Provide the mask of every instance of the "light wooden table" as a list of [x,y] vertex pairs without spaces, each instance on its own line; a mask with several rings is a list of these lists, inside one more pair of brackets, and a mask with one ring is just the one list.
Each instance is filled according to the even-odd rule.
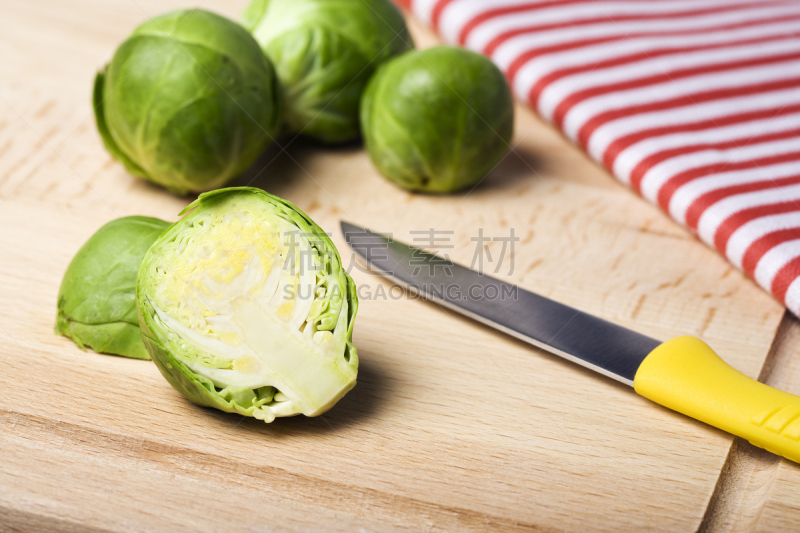
[[[336,530],[482,531],[487,530],[721,531],[796,530],[800,513],[800,468],[723,433],[654,405],[623,386],[426,303],[406,298],[377,298],[388,283],[355,267],[352,274],[365,291],[354,334],[362,363],[358,386],[324,417],[283,419],[270,424],[192,406],[168,386],[151,363],[86,353],[52,332],[57,291],[62,273],[75,251],[102,224],[121,215],[142,214],[173,220],[187,202],[131,177],[103,151],[90,112],[92,76],[133,28],[148,17],[184,5],[174,0],[0,0],[0,413],[0,530]],[[545,295],[660,339],[688,333],[701,336],[743,372],[800,394],[800,324],[744,276],[653,207],[626,190],[525,109],[519,108],[513,151],[486,182],[470,194],[439,197],[406,194],[380,178],[360,148],[320,149],[293,142],[284,153],[273,148],[237,184],[251,182],[295,203],[331,232],[347,263],[352,259],[337,229],[342,218],[412,241],[409,230],[453,230],[450,258],[470,264],[475,248],[472,235],[507,236],[513,227],[518,236],[512,273],[505,264],[499,275]],[[208,0],[202,6],[235,17],[245,3]],[[411,23],[419,44],[432,44],[430,33]]]

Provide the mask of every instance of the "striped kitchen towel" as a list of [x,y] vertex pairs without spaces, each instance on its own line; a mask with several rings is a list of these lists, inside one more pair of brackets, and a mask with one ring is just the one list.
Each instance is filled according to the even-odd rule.
[[489,56],[504,71],[516,96],[527,103],[627,185],[669,213],[772,294],[796,315],[800,315],[800,1],[688,0],[396,0],[420,20],[432,26],[445,42],[460,45]]

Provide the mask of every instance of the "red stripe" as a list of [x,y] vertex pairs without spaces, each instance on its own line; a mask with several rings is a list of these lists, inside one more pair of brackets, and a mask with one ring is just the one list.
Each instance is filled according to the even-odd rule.
[[443,10],[450,4],[455,0],[438,0],[433,7],[431,16],[432,18],[432,26],[434,30],[438,32],[440,28],[440,21]]
[[695,122],[676,124],[643,130],[623,136],[609,144],[603,155],[603,162],[609,169],[613,168],[613,164],[620,153],[632,145],[646,139],[676,133],[698,131],[751,121],[759,120],[800,111],[800,103],[796,104],[751,111],[743,113],[722,116]]
[[403,8],[410,11],[411,7],[412,0],[394,0],[394,4],[395,3],[402,8]]
[[[482,23],[499,16],[522,12],[529,12],[547,8],[573,4],[582,4],[591,3],[587,0],[553,0],[542,2],[534,2],[523,4],[492,9],[479,14],[467,22],[461,30],[458,37],[458,41],[462,46],[473,29]],[[637,3],[635,0],[631,3]]]
[[698,222],[700,218],[707,208],[720,201],[731,196],[792,185],[800,184],[800,175],[793,175],[795,176],[771,180],[753,182],[726,187],[714,190],[702,195],[695,200],[689,207],[686,214],[686,223],[692,230],[696,230]]
[[759,94],[766,92],[800,86],[800,77],[791,78],[743,86],[730,87],[680,96],[664,100],[635,105],[607,111],[594,116],[583,124],[578,132],[577,141],[585,149],[589,137],[599,127],[613,120],[624,117],[654,111],[660,111],[717,100]]
[[749,67],[755,67],[799,59],[800,51],[794,51],[780,54],[730,61],[726,63],[705,64],[693,67],[681,68],[641,78],[628,80],[592,87],[575,92],[560,101],[553,113],[553,121],[559,129],[563,128],[563,121],[566,114],[577,104],[593,97],[620,91],[645,87],[710,73],[729,71]]
[[668,208],[671,199],[677,189],[686,184],[696,179],[725,171],[729,171],[751,169],[768,165],[800,160],[800,152],[792,152],[745,161],[737,162],[720,162],[691,169],[681,172],[671,177],[661,188],[658,192],[657,202],[667,212]]
[[[521,35],[563,28],[571,28],[601,23],[647,20],[667,20],[679,18],[690,18],[710,14],[746,10],[756,7],[762,7],[772,5],[780,5],[780,2],[757,2],[748,4],[741,4],[730,6],[725,5],[701,9],[652,14],[643,13],[635,14],[617,14],[612,17],[606,16],[600,16],[592,18],[576,20],[570,20],[545,24],[533,25],[508,30],[494,37],[483,50],[484,54],[491,55],[498,47],[511,38]],[[475,27],[467,24],[459,35],[459,44],[464,45],[470,32]]]
[[741,227],[751,221],[762,217],[796,211],[800,214],[800,202],[796,200],[791,201],[762,205],[744,209],[732,215],[723,221],[718,227],[714,236],[714,246],[722,253],[727,256],[727,247],[730,237]]
[[[586,64],[553,71],[537,80],[531,88],[528,97],[530,103],[534,108],[538,107],[538,101],[543,90],[553,82],[570,75],[588,71],[597,70],[664,56],[673,55],[753,44],[783,40],[796,40],[795,35],[771,35],[762,37],[745,39],[711,44],[682,47],[655,49],[617,57],[591,64]],[[800,21],[800,14],[796,18]]]
[[506,76],[512,81],[524,64],[538,56],[573,49],[592,46],[592,45],[644,37],[674,36],[700,34],[718,33],[732,29],[762,25],[766,25],[772,22],[780,22],[790,20],[797,17],[774,17],[770,19],[759,19],[719,26],[695,28],[685,30],[655,31],[635,33],[622,33],[614,35],[561,43],[553,45],[530,49],[518,55],[506,70]]
[[770,289],[776,299],[785,305],[785,299],[787,291],[792,282],[800,276],[800,257],[796,257],[790,261],[780,269],[773,279]]
[[742,147],[777,140],[792,138],[800,135],[800,128],[793,129],[745,138],[739,138],[721,142],[709,142],[677,147],[652,154],[638,163],[630,173],[630,185],[639,191],[643,176],[654,166],[668,159],[681,155],[709,149],[721,150]]
[[754,241],[748,248],[744,255],[742,262],[742,268],[748,276],[752,277],[759,261],[769,250],[782,243],[791,240],[800,239],[800,228],[789,228],[778,230],[767,234]]

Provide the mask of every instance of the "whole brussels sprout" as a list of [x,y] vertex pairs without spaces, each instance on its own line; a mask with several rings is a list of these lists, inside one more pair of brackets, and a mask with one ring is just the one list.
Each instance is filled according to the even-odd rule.
[[64,275],[58,297],[55,333],[71,338],[82,350],[87,346],[98,352],[106,353],[141,359],[150,358],[143,344],[138,323],[135,296],[136,281],[140,263],[146,251],[158,237],[170,224],[160,219],[138,216],[131,216],[113,220],[101,228],[85,243],[72,260]]
[[337,143],[351,140],[359,137],[358,106],[364,87],[377,66],[382,62],[413,47],[413,43],[401,14],[389,0],[253,0],[242,14],[243,23],[252,33],[274,65],[284,92],[286,129],[291,133],[300,133],[327,143]]
[[96,122],[106,149],[133,174],[145,178],[178,194],[212,189],[221,186],[254,162],[277,132],[280,119],[279,90],[273,68],[251,36],[238,24],[210,12],[194,9],[159,16],[139,26],[117,50],[111,62],[96,76],[93,97]]
[[476,184],[508,153],[513,130],[514,110],[512,96],[504,76],[492,62],[483,56],[463,49],[442,46],[407,53],[382,65],[370,81],[361,103],[361,124],[367,151],[379,171],[391,181],[408,190],[439,193],[451,192]]
[[354,283],[342,267],[338,252],[326,234],[307,216],[290,203],[255,188],[227,188],[203,194],[185,209],[186,216],[167,230],[148,251],[140,266],[137,288],[140,322],[146,347],[156,364],[171,385],[194,403],[271,422],[277,416],[307,415],[315,416],[325,412],[355,385],[358,363],[356,348],[350,341],[358,303]]

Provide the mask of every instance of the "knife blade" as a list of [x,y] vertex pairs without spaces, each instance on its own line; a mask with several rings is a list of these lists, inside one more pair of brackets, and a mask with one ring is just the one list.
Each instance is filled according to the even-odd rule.
[[745,376],[726,363],[703,341],[689,335],[662,342],[450,261],[444,258],[352,224],[342,221],[341,228],[346,241],[372,270],[426,299],[632,387],[639,394],[659,404],[745,439],[756,445],[795,462],[800,462],[800,397],[776,389]]

